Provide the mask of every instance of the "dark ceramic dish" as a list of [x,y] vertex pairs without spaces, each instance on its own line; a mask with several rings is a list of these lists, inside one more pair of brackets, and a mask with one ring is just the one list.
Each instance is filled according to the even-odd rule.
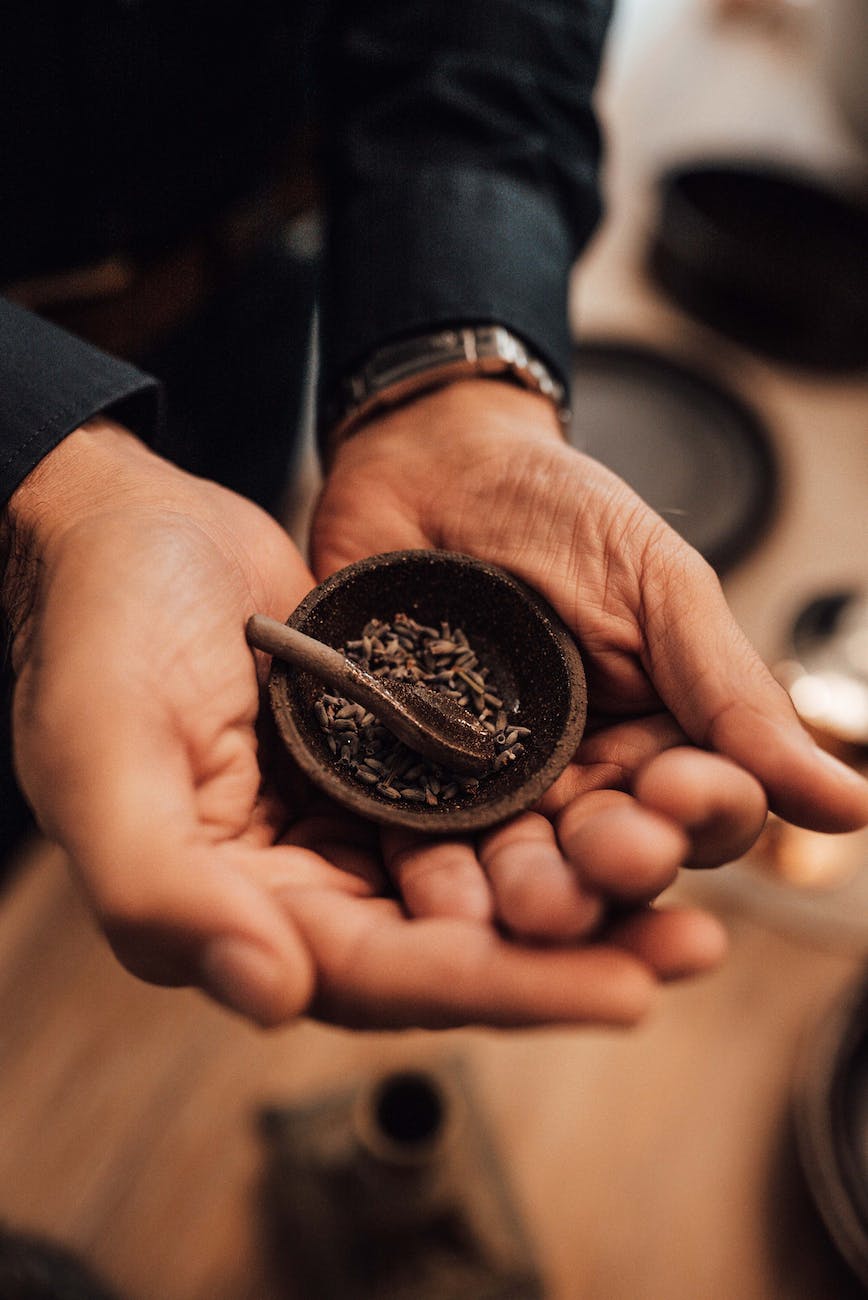
[[822,371],[848,371],[868,365],[868,205],[861,196],[847,194],[811,177],[770,164],[722,161],[675,169],[660,178],[660,217],[649,251],[649,269],[660,285],[684,310],[747,347],[776,360]]
[[796,1090],[796,1119],[800,1158],[815,1202],[838,1249],[862,1284],[868,1289],[868,969],[849,997],[828,1018],[807,1052]]
[[727,570],[754,545],[771,520],[775,506],[776,466],[770,435],[753,408],[706,373],[646,347],[603,339],[583,341],[575,350],[572,380],[574,417],[569,433],[571,443],[613,470],[721,573]]
[[370,618],[390,621],[401,612],[424,624],[438,625],[442,619],[463,630],[496,682],[509,717],[533,730],[521,759],[484,780],[476,792],[462,792],[449,802],[433,807],[390,802],[340,768],[329,751],[313,709],[323,689],[314,677],[274,661],[269,681],[270,702],[278,731],[296,763],[308,777],[338,802],[371,819],[434,833],[468,832],[490,826],[534,804],[571,759],[580,741],[586,718],[586,681],[579,652],[569,632],[542,598],[503,570],[462,555],[439,551],[402,551],[371,557],[339,571],[309,594],[286,623],[336,648],[357,637]]

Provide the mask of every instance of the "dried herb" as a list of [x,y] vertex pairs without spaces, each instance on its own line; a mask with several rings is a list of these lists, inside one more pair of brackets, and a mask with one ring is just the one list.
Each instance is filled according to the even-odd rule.
[[[359,639],[349,640],[343,648],[345,655],[375,676],[423,683],[433,690],[445,693],[472,712],[494,738],[496,751],[491,776],[520,759],[531,731],[506,716],[503,698],[463,631],[442,621],[437,628],[424,625],[399,612],[390,623],[373,618],[365,626]],[[325,693],[314,704],[315,715],[335,761],[346,769],[354,779],[391,802],[403,801],[433,808],[456,798],[460,793],[473,794],[487,778],[463,777],[429,761],[397,740],[368,710],[339,696]]]

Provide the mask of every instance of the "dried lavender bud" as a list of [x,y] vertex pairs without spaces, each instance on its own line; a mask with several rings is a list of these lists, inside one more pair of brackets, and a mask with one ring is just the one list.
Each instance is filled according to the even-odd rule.
[[369,711],[341,697],[324,693],[313,706],[317,722],[335,759],[352,778],[384,799],[434,808],[457,797],[473,799],[481,787],[515,761],[525,749],[518,738],[530,736],[530,729],[508,722],[502,698],[490,676],[490,669],[480,661],[463,630],[442,622],[438,628],[421,624],[401,612],[391,622],[369,619],[358,638],[346,641],[343,653],[375,676],[417,682],[448,695],[477,716],[495,740],[496,754],[491,774],[480,780],[459,776],[425,759],[398,741]]

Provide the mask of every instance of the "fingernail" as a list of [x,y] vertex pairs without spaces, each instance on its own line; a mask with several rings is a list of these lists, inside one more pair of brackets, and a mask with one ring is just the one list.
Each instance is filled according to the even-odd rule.
[[273,955],[246,940],[234,937],[224,937],[214,940],[206,946],[200,964],[203,985],[210,994],[226,1006],[264,1026],[276,1024],[279,1018],[275,1013],[275,993],[282,974],[278,961]]
[[816,751],[818,757],[829,772],[839,780],[848,783],[852,788],[868,789],[868,783],[859,772],[827,751],[817,746]]

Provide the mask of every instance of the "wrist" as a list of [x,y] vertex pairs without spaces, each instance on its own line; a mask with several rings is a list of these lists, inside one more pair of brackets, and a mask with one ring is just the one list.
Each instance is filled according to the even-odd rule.
[[111,419],[96,417],[69,433],[35,467],[20,484],[10,498],[3,515],[4,529],[33,538],[48,535],[74,521],[77,516],[93,507],[110,494],[113,477],[117,473],[118,459],[129,459],[131,448],[136,447],[144,456],[150,454],[129,431]]
[[0,514],[0,607],[15,639],[29,619],[35,601],[40,572],[55,540],[85,517],[104,508],[117,497],[123,478],[122,467],[153,456],[126,428],[107,418],[95,417],[66,436],[21,482]]
[[501,324],[463,324],[397,340],[374,351],[363,365],[337,383],[323,411],[321,442],[326,463],[358,431],[387,412],[404,407],[421,396],[465,380],[482,379],[495,380],[546,399],[563,427],[570,423],[566,389],[549,367],[518,337]]
[[524,445],[536,442],[565,446],[565,431],[554,407],[546,398],[522,389],[504,380],[492,378],[472,378],[457,380],[412,398],[398,407],[374,416],[337,450],[340,461],[365,452],[374,443],[384,446],[400,441],[445,454],[452,448],[459,455],[459,448],[485,444],[495,451],[515,439],[520,439]]

